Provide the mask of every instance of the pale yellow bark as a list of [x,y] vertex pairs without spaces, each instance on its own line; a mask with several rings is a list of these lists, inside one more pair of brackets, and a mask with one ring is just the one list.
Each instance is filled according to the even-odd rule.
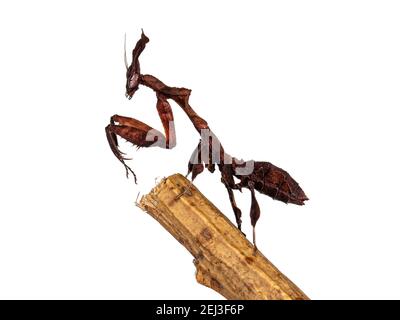
[[162,180],[148,195],[142,197],[138,206],[147,212],[155,219],[184,246],[186,247],[195,258],[194,262],[197,270],[196,277],[198,282],[215,290],[228,299],[265,299],[269,300],[284,299],[292,300],[297,299],[309,299],[305,294],[262,255],[260,251],[255,251],[253,246],[237,228],[193,185],[183,175],[176,174]]

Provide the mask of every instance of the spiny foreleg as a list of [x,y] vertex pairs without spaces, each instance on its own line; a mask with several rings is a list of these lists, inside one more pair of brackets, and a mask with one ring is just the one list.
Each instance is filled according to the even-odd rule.
[[119,150],[117,136],[118,136],[130,142],[138,147],[153,147],[155,146],[163,148],[168,148],[167,143],[167,138],[159,131],[136,119],[117,115],[113,115],[110,120],[110,124],[105,129],[108,142],[112,151],[117,158],[125,167],[127,178],[130,171],[133,175],[136,183],[136,176],[132,169],[125,163],[125,160],[131,160],[124,156],[124,153]]

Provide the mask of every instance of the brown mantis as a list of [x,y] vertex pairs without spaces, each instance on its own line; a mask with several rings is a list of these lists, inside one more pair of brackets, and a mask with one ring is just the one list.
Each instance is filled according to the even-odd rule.
[[[156,107],[164,129],[165,135],[139,120],[118,115],[112,116],[109,125],[105,128],[108,141],[112,151],[119,161],[124,165],[127,177],[131,172],[136,182],[136,176],[132,169],[125,163],[127,159],[119,149],[117,136],[125,139],[138,147],[159,147],[167,149],[171,149],[176,145],[176,141],[173,112],[168,100],[172,100],[181,107],[191,121],[195,128],[201,136],[200,141],[189,160],[188,169],[192,182],[205,168],[214,173],[216,165],[221,173],[221,181],[227,190],[238,228],[241,229],[241,210],[237,207],[233,190],[249,189],[251,193],[251,202],[250,215],[253,228],[253,242],[255,246],[255,226],[260,215],[260,209],[255,194],[255,190],[282,202],[303,205],[308,198],[295,180],[285,171],[268,162],[250,161],[239,160],[226,153],[219,140],[210,129],[207,122],[197,114],[189,104],[190,90],[185,88],[171,87],[166,85],[154,76],[141,73],[139,61],[139,57],[150,39],[142,32],[141,36],[132,52],[132,63],[128,65],[125,46],[126,84],[126,97],[130,100],[141,85],[151,88],[156,93],[157,101]],[[234,177],[241,181],[236,184]]]

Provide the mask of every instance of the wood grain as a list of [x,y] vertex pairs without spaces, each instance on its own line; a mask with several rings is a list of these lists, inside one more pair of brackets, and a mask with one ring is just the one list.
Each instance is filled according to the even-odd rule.
[[196,281],[218,292],[227,299],[242,300],[308,300],[307,296],[292,282],[284,275],[259,251],[255,251],[253,246],[239,230],[188,180],[180,174],[176,174],[162,180],[150,193],[142,197],[137,205],[151,215],[193,255],[196,269]]

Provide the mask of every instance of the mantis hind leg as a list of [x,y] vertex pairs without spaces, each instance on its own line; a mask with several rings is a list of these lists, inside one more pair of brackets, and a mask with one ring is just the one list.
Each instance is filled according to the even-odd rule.
[[224,184],[228,192],[229,197],[232,208],[234,212],[236,222],[239,230],[241,230],[241,225],[242,221],[241,219],[242,213],[240,209],[237,206],[232,188],[226,184]]

